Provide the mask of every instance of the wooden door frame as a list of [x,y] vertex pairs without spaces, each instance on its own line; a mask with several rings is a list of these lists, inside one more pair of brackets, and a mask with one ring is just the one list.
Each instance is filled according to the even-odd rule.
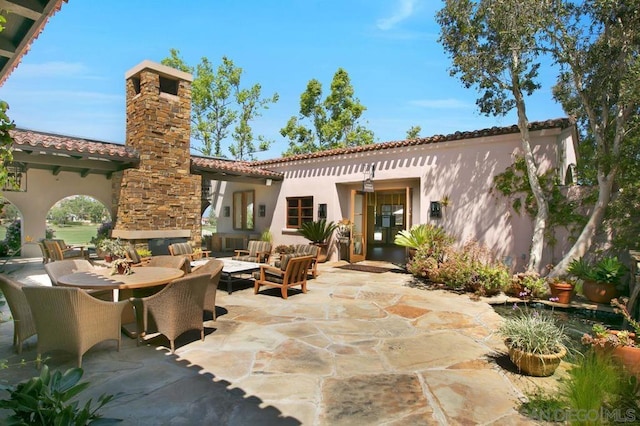
[[349,262],[354,263],[362,261],[366,259],[367,231],[367,216],[366,212],[367,204],[367,193],[356,189],[352,189],[350,199],[350,219],[352,224],[355,225],[355,201],[356,195],[363,195],[361,217],[362,215],[362,241],[361,254],[354,254],[355,240],[355,236],[354,232],[355,226],[352,226],[349,248]]

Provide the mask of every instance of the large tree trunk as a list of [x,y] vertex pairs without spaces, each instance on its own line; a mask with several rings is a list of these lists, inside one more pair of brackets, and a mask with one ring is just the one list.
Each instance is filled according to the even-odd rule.
[[591,246],[597,230],[603,220],[607,205],[610,201],[613,184],[617,168],[613,168],[607,176],[601,172],[598,175],[598,199],[588,220],[577,240],[561,261],[557,264],[549,274],[549,277],[556,277],[567,273],[567,269],[572,260],[577,259],[585,255],[585,254]]
[[[544,244],[544,238],[548,217],[548,204],[538,178],[538,170],[530,143],[530,136],[525,103],[520,88],[520,83],[517,76],[517,71],[511,70],[512,76],[513,92],[516,102],[518,118],[518,125],[521,136],[521,143],[524,155],[530,187],[535,198],[537,206],[537,211],[534,220],[534,226],[528,264],[527,262],[527,272],[539,272]],[[513,52],[513,64],[517,67],[518,61],[517,52]]]

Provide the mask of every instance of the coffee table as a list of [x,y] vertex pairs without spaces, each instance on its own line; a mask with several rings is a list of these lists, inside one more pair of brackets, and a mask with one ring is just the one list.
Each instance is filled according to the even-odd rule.
[[232,283],[242,279],[238,276],[244,274],[249,274],[260,269],[261,264],[259,263],[250,262],[235,260],[231,258],[219,258],[223,263],[222,275],[221,278],[226,282],[228,294],[232,293]]

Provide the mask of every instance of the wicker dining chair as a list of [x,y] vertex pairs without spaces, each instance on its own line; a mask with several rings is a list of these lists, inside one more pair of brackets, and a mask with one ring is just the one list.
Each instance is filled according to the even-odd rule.
[[42,354],[54,350],[63,350],[76,355],[78,368],[82,366],[82,357],[93,345],[106,340],[115,340],[119,352],[121,340],[121,314],[128,301],[114,302],[102,301],[91,296],[81,289],[68,287],[24,286],[23,290],[31,308],[38,336],[36,365],[39,367]]
[[174,280],[157,293],[147,297],[139,298],[131,297],[130,301],[133,305],[136,313],[138,345],[146,335],[156,332],[150,328],[151,318],[155,324],[158,332],[167,337],[170,343],[171,353],[175,353],[175,339],[185,332],[196,329],[200,331],[202,340],[204,341],[204,332],[203,315],[205,295],[210,282],[210,276],[206,274],[190,274],[185,277]]
[[31,310],[27,300],[23,291],[24,284],[13,280],[4,274],[0,274],[0,288],[8,304],[13,319],[14,327],[14,332],[13,345],[16,347],[18,354],[22,354],[22,345],[25,340],[36,334],[36,329]]
[[[89,261],[85,259],[66,259],[45,264],[44,268],[51,281],[53,286],[58,286],[58,278],[75,272],[89,272],[95,269],[95,266]],[[85,290],[89,294],[94,297],[102,300],[109,301],[113,300],[113,290]]]
[[187,257],[183,256],[159,255],[153,256],[141,267],[151,266],[156,267],[164,267],[180,269],[184,270],[186,274],[187,273],[191,272],[190,263]]
[[210,277],[210,281],[205,295],[204,310],[211,312],[213,316],[213,320],[216,320],[216,296],[218,287],[224,264],[221,260],[215,259],[209,260],[203,265],[193,271],[192,274],[208,274]]

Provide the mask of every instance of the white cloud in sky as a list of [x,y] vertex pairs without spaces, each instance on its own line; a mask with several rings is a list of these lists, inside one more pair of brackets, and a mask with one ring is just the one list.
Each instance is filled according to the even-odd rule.
[[425,108],[440,109],[465,109],[473,107],[474,105],[468,102],[457,99],[451,98],[446,99],[430,99],[416,100],[410,101],[411,105]]
[[418,0],[398,0],[395,9],[390,17],[379,19],[376,24],[377,28],[381,30],[386,31],[392,29],[395,25],[404,20],[412,16],[415,10],[415,6]]

